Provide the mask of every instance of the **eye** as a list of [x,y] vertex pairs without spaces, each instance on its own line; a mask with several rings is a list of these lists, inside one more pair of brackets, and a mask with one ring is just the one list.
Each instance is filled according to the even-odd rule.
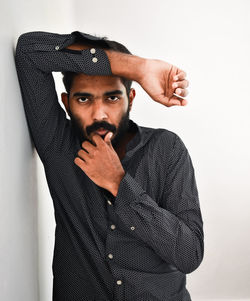
[[115,96],[110,96],[107,98],[113,102],[119,100],[119,97]]
[[85,103],[87,101],[79,101],[82,100],[88,100],[88,98],[86,97],[80,97],[82,98],[78,98],[77,101],[81,103]]

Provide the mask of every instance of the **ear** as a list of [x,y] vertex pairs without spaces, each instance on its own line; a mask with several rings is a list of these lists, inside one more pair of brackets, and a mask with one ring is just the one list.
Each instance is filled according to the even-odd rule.
[[69,103],[68,100],[69,102],[68,98],[68,94],[64,92],[62,93],[61,94],[61,99],[68,114],[69,114]]
[[128,98],[129,104],[129,112],[131,110],[134,98],[135,98],[136,92],[134,88],[131,88],[129,94],[129,100]]

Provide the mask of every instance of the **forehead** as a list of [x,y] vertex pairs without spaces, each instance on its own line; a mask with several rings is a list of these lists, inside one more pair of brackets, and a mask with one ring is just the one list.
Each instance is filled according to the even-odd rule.
[[122,82],[120,77],[112,75],[108,76],[91,75],[87,75],[82,73],[81,74],[77,74],[74,78],[72,82],[71,90],[74,91],[79,89],[90,90],[96,90],[96,89],[100,90],[115,89],[119,89],[125,91],[125,87]]

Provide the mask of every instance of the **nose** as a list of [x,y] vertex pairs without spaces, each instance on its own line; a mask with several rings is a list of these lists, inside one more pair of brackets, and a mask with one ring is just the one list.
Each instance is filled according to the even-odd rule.
[[92,117],[93,121],[102,121],[108,118],[107,113],[106,115],[106,110],[105,106],[102,101],[96,100],[92,106]]

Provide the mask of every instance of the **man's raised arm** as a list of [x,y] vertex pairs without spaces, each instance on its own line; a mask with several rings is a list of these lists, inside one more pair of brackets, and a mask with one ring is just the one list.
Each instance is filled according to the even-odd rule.
[[[172,65],[159,60],[144,59],[139,57],[97,47],[93,49],[83,45],[83,43],[92,42],[103,44],[105,40],[87,34],[76,31],[69,34],[61,34],[38,31],[24,33],[20,36],[17,42],[15,58],[18,77],[21,89],[25,112],[28,123],[36,148],[41,159],[44,160],[49,153],[56,151],[63,151],[63,148],[68,145],[70,138],[69,125],[65,112],[59,104],[54,82],[52,72],[63,72],[68,71],[93,75],[116,75],[125,77],[137,81],[154,100],[167,106],[178,105],[186,105],[186,100],[172,95],[175,91],[177,94],[180,89],[180,95],[185,97],[187,93],[186,88],[189,84],[185,79],[185,73]],[[69,48],[78,51],[68,52]],[[172,87],[174,83],[178,84],[176,88]],[[84,40],[79,42],[79,37]],[[179,77],[175,81],[175,75]]]
[[[188,80],[186,80],[186,72],[185,72],[173,65],[161,60],[155,59],[147,59],[137,56],[106,49],[105,51],[109,59],[111,67],[112,74],[130,79],[138,82],[154,101],[158,102],[168,107],[174,106],[175,105],[184,106],[188,103],[185,98],[188,94],[187,88],[189,84]],[[68,49],[75,50],[81,50],[90,48],[79,41],[67,47]]]
[[51,153],[56,151],[61,152],[69,145],[71,137],[69,129],[69,123],[66,117],[66,113],[59,104],[52,72],[56,71],[60,72],[67,71],[82,73],[93,75],[112,75],[108,58],[103,49],[96,49],[95,56],[99,58],[97,63],[92,62],[92,55],[89,50],[73,53],[68,53],[61,50],[74,42],[76,37],[74,34],[61,34],[46,32],[36,31],[22,34],[18,39],[16,49],[15,58],[18,77],[20,85],[25,112],[29,127],[35,146],[42,161]]

